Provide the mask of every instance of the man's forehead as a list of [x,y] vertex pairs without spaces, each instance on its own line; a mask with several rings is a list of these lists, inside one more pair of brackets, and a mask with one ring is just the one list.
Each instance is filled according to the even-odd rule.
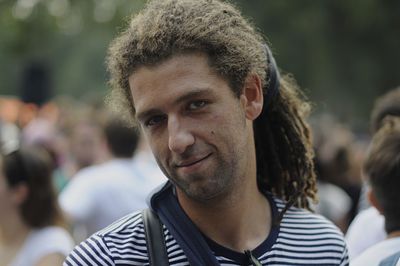
[[181,66],[187,64],[191,64],[194,60],[203,62],[211,69],[209,62],[210,58],[206,52],[198,50],[191,51],[179,51],[174,53],[170,55],[148,63],[144,63],[135,67],[135,70],[131,73],[130,77],[132,77],[138,72],[145,70],[150,71],[154,71],[160,68]]
[[174,93],[180,93],[174,88],[182,88],[186,89],[197,90],[205,88],[211,76],[216,76],[216,73],[209,67],[207,55],[200,53],[191,53],[189,54],[179,54],[172,57],[155,65],[146,65],[138,67],[129,77],[129,85],[133,102],[136,110],[138,109],[137,104],[138,99],[142,98],[144,94],[151,97],[153,93],[163,93],[164,91],[159,88],[164,88],[167,93],[174,90]]

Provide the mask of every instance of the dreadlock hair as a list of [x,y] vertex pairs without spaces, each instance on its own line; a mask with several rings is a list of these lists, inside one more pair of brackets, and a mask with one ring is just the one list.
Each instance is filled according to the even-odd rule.
[[[309,104],[303,101],[294,81],[287,77],[276,84],[276,88],[272,88],[273,80],[273,76],[277,76],[279,81],[279,75],[273,73],[277,69],[274,63],[269,66],[267,93],[264,93],[265,101],[261,114],[253,123],[256,150],[257,168],[257,177],[258,185],[261,190],[267,188],[277,196],[289,201],[281,213],[281,217],[291,205],[309,208],[309,198],[316,201],[316,190],[314,166],[313,158],[314,154],[311,148],[311,133],[309,127],[305,122],[304,117],[309,113]],[[273,56],[268,60],[274,62]]]
[[258,186],[260,190],[269,191],[281,198],[288,201],[288,205],[309,208],[309,199],[316,200],[316,184],[312,156],[313,158],[309,127],[304,122],[310,106],[302,97],[290,77],[278,78],[280,82],[278,93],[271,93],[271,68],[272,56],[265,47],[265,40],[250,22],[245,19],[233,5],[219,0],[154,0],[147,3],[146,7],[132,19],[129,26],[110,45],[107,60],[108,69],[111,77],[110,82],[112,89],[108,97],[108,102],[121,111],[130,110],[127,117],[134,118],[135,110],[128,79],[139,67],[159,64],[175,55],[200,51],[208,56],[210,67],[228,82],[233,92],[237,97],[241,95],[245,79],[250,74],[258,75],[262,83],[265,102],[262,114],[254,122],[254,131],[256,146]]

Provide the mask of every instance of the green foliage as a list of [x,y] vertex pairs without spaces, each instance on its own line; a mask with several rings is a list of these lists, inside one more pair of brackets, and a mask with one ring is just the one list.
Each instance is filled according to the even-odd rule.
[[[0,94],[19,95],[23,70],[32,62],[41,62],[47,65],[51,75],[53,94],[65,94],[79,97],[93,91],[105,91],[107,87],[107,80],[104,61],[108,44],[116,34],[118,29],[132,12],[139,10],[144,5],[144,0],[118,1],[98,0],[94,1],[46,0],[8,1],[2,0],[0,4],[0,67]],[[36,3],[25,18],[23,11],[16,11],[19,2]],[[62,11],[62,4],[58,11],[51,8],[51,3],[69,3]],[[107,15],[107,12],[98,11],[103,2],[104,10],[112,10],[111,15]]]
[[395,0],[382,1],[376,0],[322,0],[318,1],[308,0],[297,1],[281,0],[277,1],[267,0],[256,0],[250,1],[243,0],[237,1],[246,15],[253,17],[255,22],[267,35],[280,66],[285,71],[293,73],[300,85],[316,104],[315,112],[330,112],[357,128],[365,128],[374,99],[388,90],[400,85],[400,78],[398,65],[400,61],[400,2]]

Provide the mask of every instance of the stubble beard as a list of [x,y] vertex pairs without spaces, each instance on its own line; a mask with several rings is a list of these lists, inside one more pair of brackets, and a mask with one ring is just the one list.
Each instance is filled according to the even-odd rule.
[[229,195],[236,181],[235,173],[237,174],[238,159],[237,154],[232,152],[234,156],[229,162],[214,154],[215,165],[214,168],[202,173],[198,173],[182,177],[173,169],[168,171],[159,163],[161,169],[171,182],[189,198],[200,203],[208,203],[211,201],[219,200]]

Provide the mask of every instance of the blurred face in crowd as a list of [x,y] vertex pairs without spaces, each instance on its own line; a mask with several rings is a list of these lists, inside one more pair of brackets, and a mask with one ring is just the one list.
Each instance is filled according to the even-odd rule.
[[75,159],[79,169],[85,167],[89,166],[97,162],[101,152],[101,145],[102,145],[100,129],[95,125],[88,122],[79,122],[75,127],[72,134],[71,143],[71,152]]
[[142,66],[130,76],[129,81],[137,118],[141,126],[161,169],[177,186],[189,198],[204,201],[223,195],[237,185],[239,180],[243,179],[248,165],[248,139],[251,134],[251,123],[246,122],[245,103],[244,95],[239,98],[235,97],[227,82],[213,71],[209,66],[207,56],[200,53],[183,55],[177,55],[155,66]]

